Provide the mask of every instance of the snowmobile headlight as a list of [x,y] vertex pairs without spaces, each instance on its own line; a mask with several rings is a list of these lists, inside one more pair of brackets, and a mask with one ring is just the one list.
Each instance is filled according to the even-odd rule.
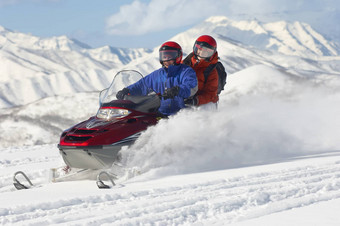
[[131,112],[125,109],[115,109],[117,108],[111,109],[107,108],[103,108],[98,110],[96,117],[102,119],[109,120],[113,118],[121,118],[126,116],[130,114]]

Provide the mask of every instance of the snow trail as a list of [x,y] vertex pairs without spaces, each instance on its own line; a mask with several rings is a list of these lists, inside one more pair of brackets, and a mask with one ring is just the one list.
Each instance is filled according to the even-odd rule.
[[[340,198],[340,151],[323,155],[308,156],[297,159],[292,159],[281,163],[227,170],[168,177],[162,179],[142,181],[143,176],[137,181],[129,181],[111,190],[99,191],[94,188],[94,182],[83,181],[77,183],[77,192],[71,195],[66,192],[75,182],[51,184],[29,191],[22,191],[16,192],[23,200],[6,207],[1,204],[0,211],[0,224],[42,224],[95,225],[113,224],[124,225],[155,224],[170,224],[183,225],[201,222],[206,224],[216,222],[231,223],[301,207],[324,201]],[[45,197],[41,200],[36,200],[19,193],[23,193]],[[56,191],[56,196],[60,193],[66,196],[46,198],[51,191]],[[6,195],[13,196],[13,192]],[[0,194],[3,198],[5,193]]]

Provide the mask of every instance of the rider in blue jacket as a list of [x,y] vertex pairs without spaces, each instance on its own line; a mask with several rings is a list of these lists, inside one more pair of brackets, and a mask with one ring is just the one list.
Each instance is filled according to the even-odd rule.
[[151,73],[141,80],[125,88],[117,93],[117,99],[123,99],[125,95],[131,94],[132,95],[146,95],[153,91],[162,94],[161,107],[157,110],[164,115],[171,115],[176,113],[181,109],[185,107],[184,100],[185,99],[195,94],[197,90],[197,79],[195,71],[190,67],[181,63],[182,57],[182,50],[179,44],[170,41],[164,43],[159,50],[160,62],[163,67]]

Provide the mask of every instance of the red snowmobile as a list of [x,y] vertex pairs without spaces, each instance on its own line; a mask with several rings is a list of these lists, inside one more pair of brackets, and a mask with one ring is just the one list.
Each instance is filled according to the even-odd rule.
[[[100,92],[99,99],[99,109],[96,115],[91,117],[87,120],[79,123],[72,127],[64,131],[61,135],[58,147],[65,163],[68,169],[75,169],[77,171],[60,176],[60,169],[51,169],[53,182],[76,179],[87,178],[91,174],[97,177],[97,184],[99,188],[108,188],[109,186],[105,185],[100,178],[104,173],[110,180],[114,186],[115,175],[104,169],[109,169],[118,158],[118,153],[123,146],[128,146],[134,143],[136,139],[140,136],[141,132],[146,130],[148,127],[156,124],[160,118],[165,117],[158,112],[160,105],[160,95],[153,92],[146,96],[136,96],[128,95],[122,100],[118,100],[116,97],[117,92],[130,85],[144,78],[139,72],[132,70],[123,70],[116,74],[110,86]],[[26,189],[33,186],[27,175],[20,170],[14,174],[13,180],[14,186],[18,189]],[[25,185],[20,182],[16,176],[21,174],[30,185]]]
[[155,125],[159,119],[160,114],[157,111],[160,105],[160,98],[157,94],[153,94],[146,96],[134,96],[128,95],[122,100],[117,100],[116,95],[118,91],[143,78],[139,72],[131,70],[126,70],[118,73],[114,78],[109,88],[102,90],[99,98],[100,106],[96,115],[70,128],[62,133],[58,147],[65,162],[69,167],[84,169],[101,169],[110,168],[117,157],[117,155],[122,146],[129,146],[138,138],[142,131],[146,130],[148,126]]

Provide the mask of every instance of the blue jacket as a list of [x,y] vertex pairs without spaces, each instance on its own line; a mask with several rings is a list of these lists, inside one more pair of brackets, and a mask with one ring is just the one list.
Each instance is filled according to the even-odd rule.
[[163,67],[153,72],[146,76],[142,79],[135,83],[127,87],[132,95],[146,95],[151,92],[155,91],[154,92],[163,94],[164,90],[176,86],[180,87],[178,96],[173,99],[169,99],[165,100],[162,98],[160,107],[159,112],[165,115],[171,115],[177,113],[180,109],[185,108],[184,99],[195,94],[197,90],[197,79],[195,71],[189,66],[182,64],[177,65],[171,65],[167,68]]

